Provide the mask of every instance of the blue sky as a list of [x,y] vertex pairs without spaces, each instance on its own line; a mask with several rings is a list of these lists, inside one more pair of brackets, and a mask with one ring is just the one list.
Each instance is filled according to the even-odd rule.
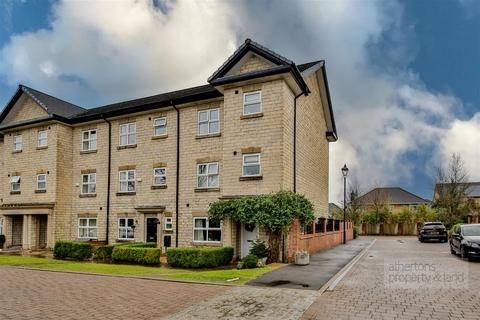
[[[340,139],[331,149],[331,199],[335,201],[340,193],[339,169],[345,161],[351,166],[352,178],[359,180],[365,192],[372,186],[398,185],[427,198],[431,198],[434,166],[445,162],[451,152],[461,152],[472,179],[480,179],[480,174],[475,169],[479,152],[471,141],[479,137],[480,110],[480,2],[469,0],[423,1],[343,1],[304,2],[299,5],[287,2],[260,1],[247,3],[219,2],[211,7],[188,1],[158,1],[162,7],[135,3],[69,3],[35,0],[0,2],[0,70],[0,106],[6,104],[20,82],[87,107],[205,83],[206,79],[245,38],[249,37],[298,62],[322,58],[326,59]],[[261,14],[268,10],[270,18]]]

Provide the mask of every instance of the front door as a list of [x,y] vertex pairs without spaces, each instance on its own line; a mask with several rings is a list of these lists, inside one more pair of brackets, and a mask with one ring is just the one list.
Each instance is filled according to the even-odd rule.
[[252,225],[248,225],[242,224],[242,243],[241,256],[242,258],[249,254],[251,243],[251,242],[257,239],[258,239],[258,229],[256,226]]
[[38,235],[37,241],[37,245],[39,249],[43,249],[46,248],[47,240],[47,225],[48,219],[47,215],[42,215],[37,217],[37,237]]
[[23,232],[23,216],[13,216],[12,219],[12,246],[22,246]]
[[147,242],[153,242],[157,243],[157,228],[159,220],[156,218],[147,218],[146,239]]

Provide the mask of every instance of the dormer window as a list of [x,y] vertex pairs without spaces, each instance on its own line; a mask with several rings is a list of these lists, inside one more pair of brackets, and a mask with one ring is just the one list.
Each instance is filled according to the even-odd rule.
[[261,97],[261,91],[257,91],[253,92],[249,92],[244,94],[243,109],[243,115],[250,115],[260,113],[262,112]]

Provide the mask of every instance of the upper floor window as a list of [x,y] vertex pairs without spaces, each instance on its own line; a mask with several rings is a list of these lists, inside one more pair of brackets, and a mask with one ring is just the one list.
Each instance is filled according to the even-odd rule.
[[21,176],[11,176],[10,181],[11,190],[12,192],[16,192],[20,191]]
[[154,179],[153,184],[156,186],[166,185],[166,168],[154,168]]
[[165,135],[167,132],[167,122],[166,117],[161,117],[154,119],[154,136],[158,136]]
[[117,221],[119,221],[118,228],[118,239],[122,240],[133,240],[134,238],[134,228],[135,222],[133,218],[121,218]]
[[219,166],[217,161],[212,163],[198,164],[197,169],[197,188],[215,188],[219,186]]
[[14,135],[13,138],[13,150],[16,151],[21,151],[22,149],[22,135]]
[[46,174],[38,174],[37,177],[37,190],[46,190]]
[[254,114],[262,112],[261,97],[261,91],[258,91],[254,92],[249,92],[244,94],[243,109],[243,114],[246,115]]
[[261,172],[261,169],[260,154],[258,153],[254,154],[244,154],[243,157],[243,176],[260,176]]
[[136,123],[126,123],[128,124],[124,124],[120,125],[120,146],[124,146],[137,144],[136,143]]
[[82,194],[95,194],[96,192],[96,173],[90,173],[88,174],[83,174],[82,177],[82,188],[81,190]]
[[119,171],[119,192],[135,192],[135,178],[136,174],[135,170],[125,170],[123,171]]
[[48,143],[48,135],[46,130],[43,130],[38,132],[38,147],[47,147]]
[[219,133],[220,131],[219,108],[212,109],[199,111],[198,112],[198,134],[203,135]]
[[221,241],[221,229],[220,222],[218,221],[211,220],[207,218],[194,218],[194,241],[211,242],[217,242]]
[[82,151],[87,151],[96,150],[97,148],[97,130],[95,129],[91,129],[93,130],[88,130],[83,132],[82,135]]
[[97,237],[97,218],[80,218],[79,221],[79,225],[78,234],[79,238],[84,239],[96,239]]

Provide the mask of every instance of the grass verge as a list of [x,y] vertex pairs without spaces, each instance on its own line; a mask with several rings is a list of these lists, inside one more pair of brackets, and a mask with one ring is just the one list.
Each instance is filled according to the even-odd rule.
[[[196,281],[216,283],[244,284],[249,281],[254,279],[265,273],[283,266],[283,264],[272,264],[262,268],[241,270],[233,269],[207,270],[193,270],[172,268],[163,266],[159,267],[153,267],[133,265],[107,264],[88,262],[81,262],[57,260],[48,258],[42,258],[26,256],[18,256],[0,255],[0,265],[29,267],[43,269],[65,271],[117,275],[155,277],[165,279]],[[227,280],[237,278],[237,281],[227,282]]]

